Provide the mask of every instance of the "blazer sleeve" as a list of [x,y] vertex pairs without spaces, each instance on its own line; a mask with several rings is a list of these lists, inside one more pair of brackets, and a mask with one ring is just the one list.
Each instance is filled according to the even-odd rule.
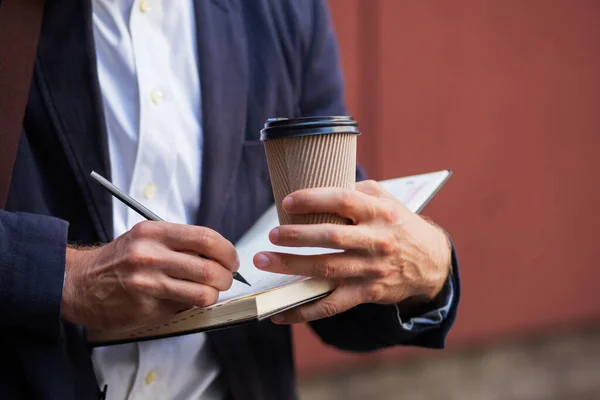
[[[432,311],[421,317],[413,318],[409,321],[403,321],[398,312],[398,307],[391,305],[364,304],[330,318],[314,321],[309,326],[327,343],[342,349],[357,351],[366,351],[394,345],[411,345],[435,348],[444,347],[446,337],[455,320],[460,297],[460,286],[457,255],[453,245],[452,258],[452,271],[440,296],[431,306]],[[311,38],[304,52],[300,107],[302,116],[347,115],[344,99],[343,78],[339,61],[337,44],[326,2],[321,0],[313,0],[312,5],[310,22],[303,25],[312,27]],[[367,178],[363,168],[357,167],[357,181]],[[430,318],[434,314],[440,318]]]
[[59,339],[61,330],[61,319],[60,312],[65,269],[65,259],[68,225],[65,221],[55,218],[24,213],[13,213],[0,210],[0,305],[0,328],[6,335],[24,335],[44,341],[55,341]]

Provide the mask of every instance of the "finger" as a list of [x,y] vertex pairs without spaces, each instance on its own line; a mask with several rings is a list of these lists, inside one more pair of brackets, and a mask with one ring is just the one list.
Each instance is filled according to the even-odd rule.
[[364,181],[356,182],[355,189],[358,191],[379,199],[380,201],[380,216],[382,216],[385,222],[392,223],[396,223],[401,219],[405,218],[407,213],[411,213],[405,205],[397,199],[380,184],[373,180],[368,180]]
[[212,287],[220,291],[228,290],[231,286],[233,281],[233,277],[231,271],[215,261],[203,258],[195,255],[170,251],[166,251],[162,257],[165,261],[160,264],[160,269],[167,275],[173,278],[182,279]]
[[239,262],[236,250],[232,243],[223,237],[218,233],[208,228],[190,225],[176,224],[165,222],[144,221],[134,226],[131,232],[134,238],[158,240],[171,249],[177,251],[191,251],[214,260],[230,270],[235,271],[239,268]]
[[381,184],[373,180],[367,180],[363,181],[356,182],[355,186],[355,190],[359,191],[366,194],[379,198],[389,198],[393,196],[383,188]]
[[166,244],[175,250],[183,250],[194,251],[217,262],[232,271],[237,271],[239,268],[239,261],[237,252],[231,242],[215,231],[208,228],[188,225],[179,225],[173,224],[167,236],[168,241]]
[[329,279],[334,279],[369,276],[372,268],[365,262],[364,257],[351,252],[316,255],[300,255],[270,252],[262,252],[255,255],[254,260],[256,267],[262,270],[275,273]]
[[289,195],[283,200],[282,205],[286,212],[299,214],[322,213],[333,213],[352,220],[354,224],[364,221],[369,221],[375,219],[380,213],[378,199],[356,190],[329,187],[327,188],[319,188],[303,189],[295,192]]
[[358,305],[362,302],[361,295],[360,286],[351,284],[343,284],[337,288],[328,296],[324,298],[308,304],[302,305],[274,316],[270,319],[275,323],[280,324],[288,324],[306,322],[329,317],[346,311]]
[[369,254],[384,253],[393,245],[394,241],[390,239],[388,234],[377,233],[375,228],[362,225],[307,224],[305,225],[283,225],[273,229],[270,233],[269,237],[272,243],[280,246],[295,247],[313,247],[361,251]]
[[165,276],[154,286],[154,290],[150,289],[147,293],[158,299],[168,300],[200,307],[212,305],[217,302],[219,292],[215,288],[197,283],[184,280],[175,279]]

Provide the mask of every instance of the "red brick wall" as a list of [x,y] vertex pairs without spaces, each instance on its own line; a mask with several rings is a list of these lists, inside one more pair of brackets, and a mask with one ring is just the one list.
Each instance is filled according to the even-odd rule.
[[[459,319],[449,339],[449,348],[560,328],[600,320],[600,210],[600,78],[600,2],[592,0],[419,0],[330,0],[346,77],[348,106],[364,130],[359,142],[359,158],[374,178],[381,179],[447,168],[454,169],[454,177],[425,211],[450,231],[458,249],[462,266],[463,298]],[[325,347],[304,327],[295,327],[297,364],[302,374],[401,357],[406,352],[398,348],[369,356],[348,355]]]

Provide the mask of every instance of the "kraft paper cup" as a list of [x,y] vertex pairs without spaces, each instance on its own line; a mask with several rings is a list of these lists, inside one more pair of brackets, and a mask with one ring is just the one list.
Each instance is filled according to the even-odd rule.
[[350,116],[332,116],[328,117],[311,117],[291,119],[281,118],[270,118],[261,131],[261,139],[264,143],[272,186],[280,224],[315,224],[319,223],[348,224],[350,221],[335,214],[324,213],[314,214],[289,214],[282,209],[282,201],[287,195],[299,189],[323,187],[334,187],[354,189],[356,169],[356,141],[359,134],[357,124]]

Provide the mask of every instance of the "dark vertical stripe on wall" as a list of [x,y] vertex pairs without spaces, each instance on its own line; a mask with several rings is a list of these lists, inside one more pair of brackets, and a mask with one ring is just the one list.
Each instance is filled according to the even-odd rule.
[[381,96],[379,67],[381,58],[379,40],[379,18],[380,0],[359,0],[359,7],[360,23],[357,28],[358,32],[358,50],[360,63],[359,68],[359,103],[361,119],[359,123],[363,134],[359,139],[359,145],[362,149],[363,161],[368,172],[369,178],[380,179],[382,174],[382,166],[379,155],[381,139],[383,135],[379,121],[379,105]]

